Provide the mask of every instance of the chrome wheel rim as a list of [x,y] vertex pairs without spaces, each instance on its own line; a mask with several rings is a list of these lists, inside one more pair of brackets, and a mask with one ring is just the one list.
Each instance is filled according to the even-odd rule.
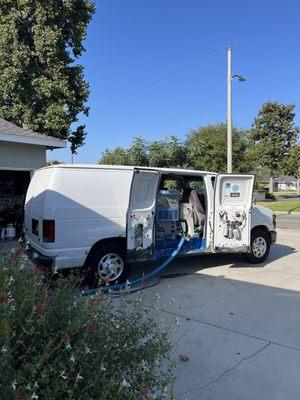
[[101,258],[98,264],[98,274],[100,278],[105,280],[112,281],[118,279],[121,275],[123,271],[124,267],[124,262],[121,256],[115,253],[109,253],[107,254]]
[[266,252],[267,248],[267,244],[265,239],[262,237],[258,237],[254,239],[252,246],[252,251],[255,257],[260,258],[264,256]]

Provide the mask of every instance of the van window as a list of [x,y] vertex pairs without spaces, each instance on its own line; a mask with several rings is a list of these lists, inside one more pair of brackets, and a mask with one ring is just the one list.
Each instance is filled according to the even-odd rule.
[[132,191],[132,207],[135,209],[146,209],[150,207],[154,203],[156,194],[157,180],[157,174],[152,172],[144,171],[140,171],[136,176],[134,180]]
[[202,178],[200,179],[194,180],[192,179],[188,181],[187,186],[188,187],[191,189],[195,189],[198,194],[205,193],[204,182]]
[[135,194],[135,203],[137,203],[144,202],[147,198],[149,191],[150,183],[148,179],[144,179],[139,181],[139,189]]
[[160,192],[162,190],[174,190],[180,193],[180,197],[181,197],[184,189],[184,180],[180,177],[163,177],[161,180],[159,188]]

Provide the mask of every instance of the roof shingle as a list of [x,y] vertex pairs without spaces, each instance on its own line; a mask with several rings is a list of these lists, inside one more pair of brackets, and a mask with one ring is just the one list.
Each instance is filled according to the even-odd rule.
[[50,139],[56,141],[61,142],[61,139],[34,132],[34,131],[24,129],[17,126],[12,123],[7,121],[4,119],[0,117],[0,134],[4,134],[22,136],[35,138],[44,139]]

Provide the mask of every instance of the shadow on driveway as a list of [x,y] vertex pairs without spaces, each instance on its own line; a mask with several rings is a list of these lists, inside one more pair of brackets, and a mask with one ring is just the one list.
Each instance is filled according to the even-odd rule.
[[[258,264],[253,264],[244,260],[241,254],[208,254],[186,257],[177,257],[166,269],[161,272],[160,276],[169,276],[173,274],[177,276],[195,273],[204,269],[217,267],[226,265],[230,268],[244,268],[242,269],[251,268],[260,269],[266,267],[271,263],[279,259],[287,256],[297,251],[295,248],[281,244],[276,244],[271,247],[270,254],[265,262]],[[163,262],[163,259],[155,262],[132,265],[132,276],[135,277],[141,274],[145,274],[151,271]]]

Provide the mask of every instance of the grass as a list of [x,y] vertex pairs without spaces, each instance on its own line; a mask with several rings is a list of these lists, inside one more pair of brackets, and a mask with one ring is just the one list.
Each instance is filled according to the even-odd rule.
[[266,202],[258,202],[255,204],[270,208],[274,211],[294,212],[300,212],[300,199],[298,200],[281,200]]
[[298,194],[297,196],[297,191],[280,191],[278,192],[274,192],[274,196],[275,194],[276,198],[287,197],[293,197],[297,198]]

